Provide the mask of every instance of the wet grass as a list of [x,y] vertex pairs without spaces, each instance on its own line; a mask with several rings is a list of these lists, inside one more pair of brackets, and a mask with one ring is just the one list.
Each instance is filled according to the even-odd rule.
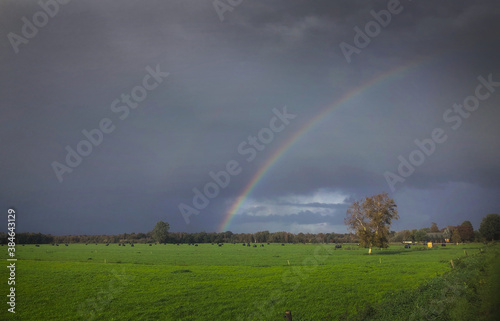
[[[5,307],[0,313],[0,319],[18,320],[280,320],[285,310],[291,309],[295,320],[335,320],[343,316],[360,314],[365,308],[364,303],[375,306],[397,291],[414,291],[427,282],[451,270],[449,261],[464,256],[464,250],[468,251],[469,257],[485,245],[479,244],[451,246],[423,250],[415,247],[409,250],[398,244],[367,256],[367,250],[352,245],[336,250],[334,245],[298,244],[273,244],[255,248],[229,244],[222,246],[201,243],[198,247],[186,245],[149,245],[137,244],[133,246],[72,244],[67,247],[46,245],[17,247],[16,294],[16,314],[14,319]],[[0,276],[7,280],[7,269],[2,269]],[[7,292],[7,284],[3,281],[2,291]]]

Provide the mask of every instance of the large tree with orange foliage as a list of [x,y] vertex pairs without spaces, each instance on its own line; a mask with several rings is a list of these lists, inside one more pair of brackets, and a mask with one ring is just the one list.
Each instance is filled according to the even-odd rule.
[[345,222],[351,230],[355,232],[359,238],[361,246],[368,246],[370,255],[373,246],[380,247],[386,247],[388,240],[389,228],[393,220],[399,219],[397,207],[393,199],[389,198],[387,193],[384,193],[365,198],[352,204],[347,211]]

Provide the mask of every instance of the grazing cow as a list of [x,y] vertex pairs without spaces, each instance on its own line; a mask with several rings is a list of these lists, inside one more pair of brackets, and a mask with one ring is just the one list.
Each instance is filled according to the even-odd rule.
[[342,248],[342,245],[341,244],[337,244],[336,243],[335,248]]

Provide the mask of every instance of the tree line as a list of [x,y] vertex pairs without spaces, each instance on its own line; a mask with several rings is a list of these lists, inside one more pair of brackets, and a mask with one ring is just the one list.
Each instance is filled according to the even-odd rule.
[[[475,231],[470,221],[465,221],[461,224],[456,226],[448,226],[440,230],[435,222],[430,227],[417,230],[390,231],[391,221],[399,219],[396,203],[386,193],[382,193],[353,202],[347,211],[345,222],[351,233],[301,233],[295,234],[284,231],[278,232],[261,231],[254,233],[212,232],[208,233],[204,231],[195,233],[175,232],[169,232],[169,223],[161,221],[157,222],[152,231],[145,233],[126,233],[114,235],[76,235],[56,236],[39,233],[16,233],[16,244],[82,243],[207,243],[358,243],[362,246],[369,248],[370,254],[372,247],[386,248],[389,242],[449,242],[456,243],[500,240],[500,214],[489,214],[484,217],[478,231]],[[7,244],[8,238],[7,233],[0,233],[0,244]]]
[[[178,232],[170,232],[166,229],[166,239],[161,236],[153,236],[153,231],[145,233],[127,233],[112,235],[68,235],[60,236],[38,233],[16,233],[16,244],[87,243],[153,243],[157,242],[164,243],[286,243],[360,243],[360,237],[354,233],[292,233],[283,231],[279,232],[260,231],[255,233],[234,233],[230,231],[222,232],[198,232],[194,233]],[[497,220],[495,214],[488,219],[484,220],[479,230],[474,230],[472,225],[468,220],[457,226],[450,225],[440,229],[433,222],[431,227],[419,229],[397,231],[389,231],[387,235],[388,242],[399,243],[407,241],[416,242],[444,242],[446,238],[452,243],[471,242],[480,242],[500,239],[500,215]],[[0,233],[0,243],[7,244],[7,233]]]
[[448,226],[440,231],[436,223],[432,223],[431,227],[418,230],[404,230],[396,233],[389,231],[392,221],[399,219],[397,206],[393,199],[389,197],[387,193],[383,193],[369,197],[366,197],[358,201],[354,201],[347,211],[345,222],[349,229],[357,235],[360,241],[360,245],[367,247],[369,249],[368,253],[371,254],[373,246],[381,248],[387,247],[389,242],[451,242],[457,244],[463,242],[500,240],[500,215],[496,214],[489,214],[482,220],[479,231],[474,231],[473,227],[470,221],[465,221],[461,224],[457,226]]
[[[16,244],[48,244],[83,243],[87,244],[94,243],[184,243],[286,243],[356,243],[360,241],[354,234],[348,233],[343,234],[339,233],[320,233],[316,234],[308,233],[300,233],[296,234],[284,231],[278,232],[261,231],[254,233],[234,233],[230,231],[222,232],[205,232],[205,231],[193,233],[179,232],[167,232],[166,238],[155,236],[152,231],[147,233],[126,233],[114,235],[68,235],[60,236],[38,233],[16,233]],[[0,233],[0,244],[7,244],[7,233]]]

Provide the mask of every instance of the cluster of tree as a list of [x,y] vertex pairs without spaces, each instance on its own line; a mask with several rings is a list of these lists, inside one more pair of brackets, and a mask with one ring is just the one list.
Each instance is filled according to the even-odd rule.
[[[56,236],[39,233],[16,233],[16,244],[79,243],[150,243],[154,242],[163,243],[356,243],[369,248],[370,254],[372,247],[386,248],[389,242],[402,242],[406,241],[419,242],[431,241],[436,242],[442,242],[447,239],[454,243],[500,240],[500,214],[489,214],[482,220],[479,231],[474,231],[471,221],[465,221],[457,226],[448,226],[440,230],[435,222],[429,228],[406,230],[395,232],[390,230],[391,221],[399,218],[394,200],[388,197],[387,192],[353,202],[348,210],[345,222],[353,233],[340,234],[336,233],[301,233],[295,234],[283,231],[277,232],[262,231],[254,233],[233,233],[229,231],[217,233],[197,232],[198,233],[169,232],[169,223],[161,221],[157,222],[153,230],[147,233],[138,233],[111,235],[76,235]],[[0,243],[5,245],[8,241],[8,233],[0,233]]]
[[262,243],[345,243],[358,242],[357,236],[349,233],[344,234],[332,233],[321,233],[317,234],[307,233],[301,233],[295,234],[283,231],[279,232],[260,231],[255,233],[232,233],[230,230],[225,232],[217,233],[213,232],[209,233],[205,232],[190,233],[178,232],[173,232],[169,233],[169,242],[176,243]]
[[[254,233],[233,233],[229,231],[217,233],[213,232],[208,233],[204,231],[195,233],[175,232],[169,232],[169,226],[168,222],[158,221],[152,231],[145,233],[136,233],[112,235],[76,235],[54,236],[49,234],[35,233],[16,233],[16,244],[23,244],[78,243],[190,243],[294,243],[346,243],[359,242],[358,236],[348,233],[344,234],[332,233],[321,233],[317,234],[305,233],[301,233],[295,234],[287,232],[276,232],[262,231]],[[0,233],[0,243],[7,244],[7,233]]]
[[159,221],[156,224],[152,232],[152,237],[154,241],[161,243],[252,243],[337,243],[358,242],[359,240],[356,236],[350,233],[343,234],[331,233],[321,233],[317,234],[307,233],[301,233],[295,234],[283,231],[279,232],[260,231],[255,233],[234,233],[230,231],[217,233],[213,232],[208,233],[204,231],[195,233],[175,232],[169,232],[169,224],[165,222]]
[[444,228],[443,234],[447,234],[452,242],[454,243],[467,242],[471,242],[475,240],[480,241],[481,238],[478,232],[477,235],[475,235],[473,227],[470,221],[464,221],[461,225],[455,226],[448,226],[445,230]]
[[[23,244],[44,244],[53,243],[54,241],[54,236],[40,233],[16,233],[16,243]],[[0,233],[0,234],[5,234],[5,238],[4,239],[4,235],[1,235],[1,237],[2,243],[6,243],[7,238],[6,233]]]
[[464,221],[461,225],[455,226],[448,226],[440,230],[437,226],[437,224],[433,222],[431,228],[426,228],[400,231],[393,234],[390,239],[391,242],[403,242],[407,241],[416,242],[445,242],[445,240],[450,240],[455,243],[465,242],[480,241],[482,240],[480,233],[478,231],[474,231],[473,227],[470,221]]
[[[272,233],[268,231],[264,231],[253,233],[233,233],[229,231],[218,233],[212,232],[208,233],[203,231],[194,233],[178,232],[168,232],[166,239],[160,236],[154,237],[151,232],[145,233],[136,233],[115,235],[74,235],[56,236],[48,234],[34,233],[16,233],[16,244],[49,244],[56,243],[60,244],[69,243],[153,243],[233,243],[233,242],[240,243],[359,243],[358,236],[348,233],[344,234],[332,233],[321,233],[317,234],[305,233],[301,233],[295,234],[287,232],[278,232]],[[7,233],[0,233],[0,244],[7,244]],[[28,235],[35,235],[38,237],[32,237]],[[139,234],[144,237],[138,238]]]
[[[59,244],[68,243],[123,243],[127,242],[136,243],[143,243],[154,242],[150,232],[147,233],[132,233],[130,234],[126,233],[115,235],[71,235],[55,236],[50,234],[34,233],[16,233],[15,239],[17,244],[48,244],[55,243]],[[6,244],[7,240],[7,233],[0,233],[0,244]]]
[[486,241],[500,240],[500,215],[496,214],[489,214],[482,220],[479,232],[475,232],[470,221],[465,221],[461,224],[457,226],[448,226],[440,231],[436,223],[432,223],[431,227],[418,230],[406,230],[395,233],[389,231],[392,221],[399,218],[397,210],[394,200],[388,197],[387,193],[383,193],[371,197],[367,197],[359,201],[354,202],[347,211],[347,215],[345,222],[352,231],[359,237],[361,245],[369,248],[369,254],[373,246],[382,248],[387,246],[389,241],[396,242],[402,242],[406,241],[419,242],[428,241],[441,242],[448,240],[454,243],[477,241],[488,240]]
[[439,242],[444,242],[444,238],[440,232],[429,233],[427,228],[418,230],[417,229],[409,230],[404,230],[396,232],[392,236],[391,234],[390,242],[422,242],[426,241]]

